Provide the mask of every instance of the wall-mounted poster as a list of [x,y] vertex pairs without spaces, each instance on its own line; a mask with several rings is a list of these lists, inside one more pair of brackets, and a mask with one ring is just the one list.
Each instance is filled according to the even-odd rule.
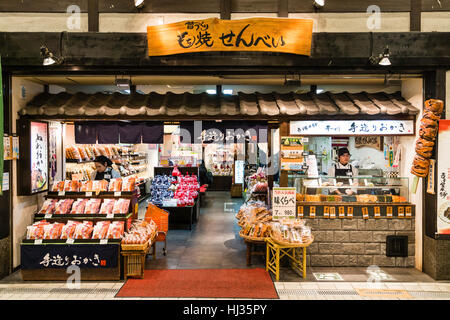
[[48,142],[48,124],[44,122],[31,122],[30,125],[31,159],[31,193],[35,193],[43,191],[48,189]]
[[305,164],[303,153],[304,148],[303,147],[304,138],[300,137],[281,137],[280,152],[281,150],[281,170],[301,170],[304,168]]
[[448,160],[450,156],[450,148],[447,147],[450,142],[450,120],[441,120],[439,122],[438,156],[437,167],[437,209],[438,207],[437,230],[437,234],[450,234],[450,163]]
[[18,120],[18,133],[21,142],[20,147],[20,158],[18,162],[18,172],[21,173],[17,175],[18,193],[20,195],[29,195],[38,193],[48,191],[49,181],[48,166],[49,162],[48,151],[49,153],[48,142],[49,131],[48,122],[24,120]]

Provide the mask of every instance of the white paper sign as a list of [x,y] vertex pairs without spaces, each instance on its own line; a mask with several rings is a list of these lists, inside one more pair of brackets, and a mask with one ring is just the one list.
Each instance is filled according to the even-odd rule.
[[356,135],[414,135],[414,120],[343,120],[333,121],[329,121],[290,121],[290,134],[293,135]]
[[318,177],[318,170],[316,156],[314,155],[308,155],[306,158],[306,163],[308,167],[308,172],[307,170],[308,177]]
[[58,196],[65,196],[65,191],[59,191],[58,194]]
[[111,219],[114,218],[114,214],[112,213],[108,213],[106,216],[107,219]]
[[86,197],[91,197],[92,196],[92,192],[86,192],[85,196],[86,194]]
[[237,184],[243,184],[244,182],[244,161],[242,160],[236,160],[235,163],[235,179],[234,183]]
[[52,214],[48,213],[46,214],[45,214],[44,218],[47,219],[51,218],[52,216]]
[[34,244],[42,244],[42,239],[36,239],[34,242]]
[[277,220],[283,218],[290,218],[294,219],[296,215],[296,187],[274,187],[273,189],[272,200],[273,220]]
[[448,148],[450,141],[450,120],[441,120],[439,122],[438,158],[436,162],[437,168],[437,179],[436,183],[437,187],[437,230],[438,234],[450,234],[450,161],[447,160],[450,158],[450,148]]
[[4,172],[3,174],[2,187],[2,191],[6,191],[9,190],[9,172]]
[[117,191],[115,192],[114,193],[115,198],[116,197],[120,197],[121,195],[121,191]]
[[108,239],[100,239],[100,244],[103,245],[107,244],[108,243]]
[[74,243],[74,239],[69,239],[71,238],[67,239],[66,243],[69,244],[73,244]]

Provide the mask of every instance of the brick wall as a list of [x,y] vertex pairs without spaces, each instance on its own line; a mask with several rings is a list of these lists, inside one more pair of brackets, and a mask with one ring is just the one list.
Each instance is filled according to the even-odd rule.
[[[311,226],[315,240],[307,250],[307,266],[313,266],[360,267],[373,265],[377,265],[381,267],[414,267],[415,259],[415,218],[397,218],[388,219],[384,218],[377,219],[371,218],[366,220],[361,217],[356,217],[352,219],[343,219],[305,218],[306,225]],[[408,235],[408,257],[386,257],[386,235]]]

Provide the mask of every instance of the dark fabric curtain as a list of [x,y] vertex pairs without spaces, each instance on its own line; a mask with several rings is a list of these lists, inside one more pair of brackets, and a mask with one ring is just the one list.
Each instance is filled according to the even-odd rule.
[[97,127],[90,122],[75,122],[74,126],[75,128],[75,143],[80,144],[93,144],[97,143]]
[[164,126],[163,122],[143,122],[142,125],[142,143],[155,144],[161,144],[163,143],[164,133]]
[[101,144],[118,144],[119,142],[119,126],[117,122],[98,122],[96,126],[97,126],[98,143]]
[[135,122],[125,122],[119,124],[119,131],[120,143],[134,144],[138,144],[141,143],[142,137],[142,131],[143,123]]

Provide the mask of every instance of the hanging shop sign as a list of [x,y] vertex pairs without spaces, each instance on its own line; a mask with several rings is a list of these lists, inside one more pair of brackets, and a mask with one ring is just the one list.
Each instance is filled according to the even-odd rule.
[[328,121],[314,120],[312,121],[290,121],[290,134],[295,135],[345,135],[414,135],[414,120],[346,120]]
[[117,244],[92,245],[80,244],[67,245],[55,244],[32,245],[24,244],[21,247],[21,268],[26,269],[57,269],[66,268],[72,265],[78,266],[81,268],[113,268],[117,267],[118,261],[118,254],[119,250]]
[[441,120],[439,121],[438,158],[436,162],[437,166],[437,209],[438,207],[437,230],[438,234],[450,234],[450,163],[448,160],[450,157],[450,148],[448,148],[450,141],[450,120]]
[[355,147],[357,148],[368,147],[383,151],[383,137],[381,136],[369,136],[364,135],[360,136],[356,136],[355,139]]
[[296,191],[295,187],[274,187],[272,195],[272,204],[273,220],[278,220],[284,218],[290,218],[294,219],[296,215]]
[[234,183],[237,184],[244,184],[244,168],[245,164],[243,160],[236,160],[235,162],[235,166]]
[[200,20],[190,20],[174,23],[147,27],[148,45],[149,56],[160,56],[185,53],[216,51],[259,51],[289,53],[310,56],[311,47],[313,20],[309,19],[256,18],[233,20],[223,20],[215,18]]

